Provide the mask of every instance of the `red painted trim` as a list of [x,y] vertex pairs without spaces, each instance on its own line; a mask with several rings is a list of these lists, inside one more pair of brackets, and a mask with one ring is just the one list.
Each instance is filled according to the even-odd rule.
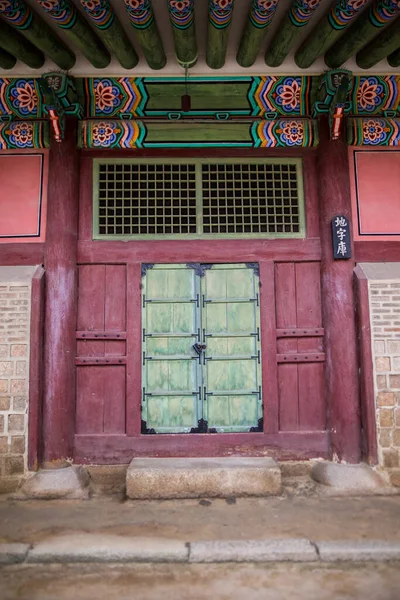
[[307,261],[319,261],[321,257],[321,247],[319,238],[312,239],[287,239],[265,240],[260,239],[198,240],[138,241],[134,242],[110,241],[78,242],[78,263],[125,263],[148,262],[152,263],[195,262],[257,262],[263,260],[276,260],[280,262]]
[[93,163],[92,159],[84,156],[81,159],[80,188],[79,209],[78,240],[92,241],[92,237],[93,201],[92,197],[93,189]]
[[354,241],[354,250],[356,262],[400,262],[400,241],[375,241]]
[[44,327],[45,293],[45,272],[42,267],[38,267],[32,279],[31,298],[30,346],[29,389],[29,414],[28,437],[28,469],[37,471],[41,458],[41,441],[43,379],[43,359]]
[[319,209],[319,200],[317,182],[316,154],[312,153],[303,157],[303,169],[304,191],[306,226],[306,234],[307,238],[320,238]]
[[161,158],[230,158],[261,158],[265,159],[274,158],[301,158],[314,155],[316,154],[316,148],[300,148],[295,150],[286,148],[223,148],[185,148],[184,150],[177,148],[149,149],[122,150],[116,149],[111,150],[105,149],[106,150],[83,149],[82,152],[83,157],[98,158],[102,159],[113,158]]
[[327,432],[293,432],[270,434],[254,433],[238,434],[192,434],[144,435],[137,437],[117,435],[75,435],[74,458],[76,463],[115,464],[127,464],[135,457],[201,457],[224,456],[269,456],[280,460],[305,459],[316,457],[328,458],[328,437]]
[[261,286],[260,295],[261,342],[262,348],[262,372],[264,419],[264,433],[277,433],[279,429],[279,419],[278,376],[276,358],[277,351],[276,340],[276,320],[275,297],[275,268],[273,262],[260,262],[260,282]]
[[127,322],[127,372],[126,387],[127,391],[126,402],[126,431],[128,435],[139,435],[141,430],[141,421],[142,379],[142,326],[141,265],[139,264],[127,264],[127,310],[126,314]]
[[378,464],[378,457],[375,400],[372,349],[372,340],[370,320],[369,300],[368,281],[361,267],[357,266],[354,271],[355,294],[356,300],[356,312],[358,331],[358,335],[360,390],[361,419],[362,427],[362,442],[363,458],[368,460],[369,464]]
[[22,242],[23,243],[9,243],[0,245],[0,266],[12,266],[29,265],[42,264],[44,261],[44,256],[45,244],[37,242],[26,243]]

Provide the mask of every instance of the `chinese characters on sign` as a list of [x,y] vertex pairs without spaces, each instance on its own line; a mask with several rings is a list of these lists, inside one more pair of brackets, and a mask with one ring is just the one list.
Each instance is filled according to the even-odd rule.
[[351,258],[351,250],[350,231],[350,227],[348,219],[344,216],[339,216],[332,218],[332,231],[333,249],[334,259],[347,259]]

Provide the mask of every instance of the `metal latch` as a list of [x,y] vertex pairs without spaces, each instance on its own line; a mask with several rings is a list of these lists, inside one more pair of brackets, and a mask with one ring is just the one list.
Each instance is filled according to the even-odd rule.
[[192,346],[192,347],[199,356],[200,356],[202,352],[206,349],[206,344],[196,343]]

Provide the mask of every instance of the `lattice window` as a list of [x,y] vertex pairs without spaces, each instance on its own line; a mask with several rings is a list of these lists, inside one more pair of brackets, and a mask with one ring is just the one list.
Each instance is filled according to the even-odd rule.
[[94,238],[155,238],[160,236],[173,238],[220,237],[300,237],[304,236],[304,217],[301,163],[299,159],[241,160],[168,160],[123,159],[119,160],[94,160],[94,178],[95,200],[94,223]]

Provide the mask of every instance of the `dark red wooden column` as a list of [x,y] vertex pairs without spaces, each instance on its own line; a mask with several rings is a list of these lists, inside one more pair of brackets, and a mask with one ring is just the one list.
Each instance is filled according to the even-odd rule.
[[48,210],[45,260],[46,288],[43,421],[43,467],[64,467],[67,458],[72,457],[74,430],[75,396],[75,368],[76,344],[75,337],[77,301],[77,245],[79,180],[80,164],[79,151],[76,146],[76,121],[67,121],[65,140],[61,144],[52,140],[49,165]]
[[344,215],[351,221],[351,204],[347,145],[342,139],[335,141],[330,141],[328,117],[323,116],[320,121],[320,142],[318,152],[318,174],[322,255],[322,299],[325,334],[326,374],[326,393],[328,424],[330,435],[332,456],[353,463],[359,462],[361,457],[361,442],[358,373],[356,332],[355,319],[355,301],[353,293],[353,272],[355,265],[354,259],[340,260],[333,260],[331,221],[335,215]]

